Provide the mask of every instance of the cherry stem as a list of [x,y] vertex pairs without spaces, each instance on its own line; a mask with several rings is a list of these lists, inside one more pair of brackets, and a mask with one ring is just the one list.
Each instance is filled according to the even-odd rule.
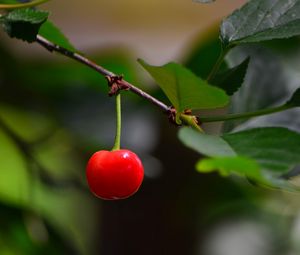
[[122,94],[118,93],[115,98],[116,98],[116,132],[114,145],[112,149],[112,151],[116,150],[120,150],[120,146],[121,132],[121,95]]
[[0,9],[15,9],[20,8],[31,7],[39,5],[48,1],[50,0],[36,0],[34,1],[29,2],[25,3],[13,4],[0,4]]

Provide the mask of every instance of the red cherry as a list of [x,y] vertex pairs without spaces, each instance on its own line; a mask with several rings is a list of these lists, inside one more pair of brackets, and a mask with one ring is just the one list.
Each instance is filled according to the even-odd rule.
[[87,180],[91,191],[98,197],[109,200],[124,199],[134,194],[139,188],[143,180],[144,174],[143,166],[140,160],[136,154],[128,150],[120,150],[110,151],[102,150],[93,154],[91,158],[89,159],[86,170]]

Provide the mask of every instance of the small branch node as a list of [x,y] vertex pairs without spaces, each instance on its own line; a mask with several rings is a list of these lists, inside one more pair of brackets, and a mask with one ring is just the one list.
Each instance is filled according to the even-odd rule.
[[119,75],[111,76],[108,75],[104,77],[107,79],[108,85],[110,87],[109,96],[117,95],[121,90],[129,90],[130,88],[123,79],[123,75]]
[[169,122],[177,126],[181,126],[177,123],[176,118],[177,110],[172,106],[170,106],[168,112],[167,110],[167,114]]

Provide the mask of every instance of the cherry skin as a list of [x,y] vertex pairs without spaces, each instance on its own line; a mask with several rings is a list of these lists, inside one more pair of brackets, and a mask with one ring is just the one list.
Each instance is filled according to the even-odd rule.
[[87,164],[86,171],[87,181],[90,189],[97,197],[108,200],[114,200],[127,198],[134,194],[139,188],[143,180],[144,174],[144,170],[141,161],[136,154],[128,150],[122,149],[120,150],[110,151],[102,150],[94,153],[89,160]]

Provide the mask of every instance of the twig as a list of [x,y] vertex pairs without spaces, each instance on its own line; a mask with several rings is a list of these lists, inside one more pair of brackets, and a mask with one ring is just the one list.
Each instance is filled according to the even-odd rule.
[[[157,99],[153,97],[144,91],[136,87],[132,84],[123,79],[123,77],[112,72],[95,63],[89,59],[78,53],[73,52],[54,43],[49,41],[45,38],[37,34],[36,42],[51,52],[57,52],[63,55],[73,59],[93,69],[102,75],[108,80],[108,84],[111,88],[109,95],[114,95],[118,94],[119,90],[129,90],[152,103],[157,106],[165,113],[166,113],[171,123],[178,125],[176,122],[176,115],[177,113],[175,107],[170,107],[165,104]],[[282,111],[287,109],[286,106],[279,107],[270,109],[266,109],[255,112],[244,113],[240,114],[236,114],[221,116],[203,116],[199,117],[200,123],[211,122],[224,121],[236,119],[249,118],[269,114],[276,112]],[[222,51],[217,62],[208,77],[208,80],[210,80],[215,76],[219,69],[223,61],[225,56],[230,48],[225,48],[227,49],[222,49]]]
[[[51,52],[55,51],[63,55],[73,59],[93,69],[102,75],[113,80],[117,77],[121,77],[113,73],[80,54],[69,50],[53,43],[49,41],[45,38],[37,34],[36,42]],[[171,108],[162,102],[155,98],[150,95],[144,91],[136,87],[132,84],[123,79],[118,79],[118,84],[120,88],[125,88],[130,91],[147,100],[161,109],[168,115],[173,114]]]

